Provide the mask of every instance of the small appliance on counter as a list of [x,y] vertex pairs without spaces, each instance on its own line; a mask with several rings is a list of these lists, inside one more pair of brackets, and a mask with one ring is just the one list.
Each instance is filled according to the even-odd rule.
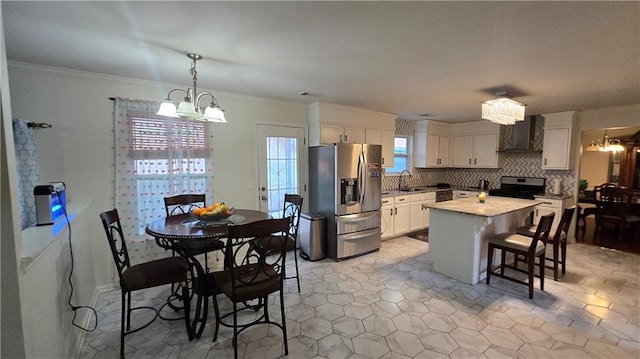
[[60,216],[64,215],[66,204],[66,187],[64,182],[52,182],[46,185],[39,185],[34,187],[34,191],[36,211],[37,226],[46,225],[52,225]]
[[487,191],[489,187],[489,181],[484,179],[480,179],[482,180],[479,180],[478,187],[480,191]]

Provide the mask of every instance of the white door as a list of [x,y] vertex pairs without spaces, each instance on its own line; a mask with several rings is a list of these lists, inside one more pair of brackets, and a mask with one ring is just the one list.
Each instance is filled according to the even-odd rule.
[[305,197],[304,172],[303,166],[305,155],[305,147],[304,129],[300,127],[294,127],[258,124],[258,184],[259,210],[270,213],[275,218],[281,217],[285,193],[292,194],[298,194]]

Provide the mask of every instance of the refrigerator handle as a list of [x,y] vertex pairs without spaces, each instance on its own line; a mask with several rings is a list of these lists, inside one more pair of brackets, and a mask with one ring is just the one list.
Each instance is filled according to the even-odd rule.
[[364,204],[366,193],[367,187],[366,189],[367,159],[363,148],[360,154],[359,164],[359,168],[360,176],[359,186],[361,190],[360,195],[360,200],[361,208],[364,208]]

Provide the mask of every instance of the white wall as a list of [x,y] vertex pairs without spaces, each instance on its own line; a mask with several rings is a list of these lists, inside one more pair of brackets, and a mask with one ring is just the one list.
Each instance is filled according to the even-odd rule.
[[0,7],[0,184],[0,287],[0,358],[20,358],[25,356],[23,325],[20,297],[20,286],[18,270],[18,252],[21,252],[21,231],[20,214],[18,209],[16,167],[12,129],[9,83],[2,21],[1,6]]
[[[13,63],[9,63],[9,82],[13,117],[52,124],[53,128],[36,130],[41,182],[66,181],[68,201],[90,200],[92,204],[77,220],[78,231],[74,229],[75,287],[77,304],[88,304],[97,288],[113,284],[113,263],[99,219],[99,212],[114,208],[113,102],[108,97],[123,97],[148,100],[162,100],[171,87],[188,87],[189,81],[182,85],[168,85]],[[229,124],[214,124],[214,197],[241,208],[257,208],[257,193],[251,184],[257,182],[256,123],[293,124],[307,128],[307,105],[222,93],[213,90],[225,111]],[[68,294],[68,287],[62,282],[70,266],[65,236],[61,241],[50,246],[20,277],[21,301],[24,307],[25,345],[28,357],[71,356],[79,332],[70,326],[71,314],[63,301]],[[57,286],[52,292],[39,292],[43,277]],[[51,337],[46,342],[41,339],[44,332]],[[14,238],[18,243],[23,238]]]

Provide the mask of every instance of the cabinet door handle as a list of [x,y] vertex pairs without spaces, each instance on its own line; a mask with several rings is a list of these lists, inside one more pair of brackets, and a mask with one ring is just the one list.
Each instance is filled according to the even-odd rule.
[[386,163],[384,161],[384,156],[382,159],[382,164]]
[[469,158],[468,164],[471,164],[471,158]]
[[341,133],[339,138],[341,143],[343,142],[343,136]]
[[345,134],[345,142],[348,142],[348,136],[349,135]]
[[544,161],[544,165],[547,165],[547,158],[545,158]]
[[477,159],[474,159],[474,165],[477,164]]
[[392,217],[394,210],[394,208],[391,208],[390,210],[390,214]]
[[393,213],[397,215],[397,206],[395,209],[395,213]]

